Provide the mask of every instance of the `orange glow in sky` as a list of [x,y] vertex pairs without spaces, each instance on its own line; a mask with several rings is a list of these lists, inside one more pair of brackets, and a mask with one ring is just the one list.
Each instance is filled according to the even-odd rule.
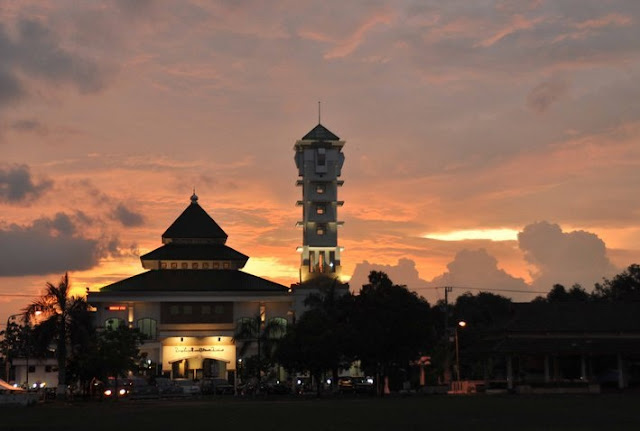
[[[636,2],[584,0],[578,9],[566,2],[519,1],[459,2],[263,2],[97,2],[5,0],[0,10],[0,319],[19,310],[50,281],[55,283],[68,270],[78,295],[143,271],[138,256],[161,246],[161,234],[186,207],[195,186],[201,205],[229,235],[228,245],[250,257],[245,271],[288,285],[297,281],[301,232],[294,224],[301,219],[293,144],[317,124],[317,101],[322,100],[322,124],[346,142],[338,215],[345,223],[339,232],[343,271],[356,292],[372,269],[387,271],[395,282],[417,289],[431,301],[438,299],[432,286],[451,285],[482,289],[549,290],[554,283],[581,284],[586,288],[640,260],[640,202],[636,197],[640,184],[640,92],[640,17]],[[528,301],[537,294],[525,292],[513,298]]]

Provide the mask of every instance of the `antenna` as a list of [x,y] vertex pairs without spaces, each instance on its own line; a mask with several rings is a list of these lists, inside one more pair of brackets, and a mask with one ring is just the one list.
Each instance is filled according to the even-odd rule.
[[318,101],[318,124],[321,124],[321,101]]

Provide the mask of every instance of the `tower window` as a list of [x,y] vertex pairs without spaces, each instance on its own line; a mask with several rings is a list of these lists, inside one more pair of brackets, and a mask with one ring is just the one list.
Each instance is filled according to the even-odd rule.
[[176,262],[172,262],[171,264],[171,268],[173,269],[177,269],[177,264]]
[[325,206],[323,205],[318,205],[316,208],[316,214],[321,215],[325,214]]
[[319,235],[324,235],[325,233],[325,227],[323,226],[318,226],[316,229],[316,234]]
[[316,188],[316,193],[320,194],[324,194],[325,192],[325,186],[323,185],[317,185]]
[[325,165],[326,161],[326,155],[323,153],[318,153],[318,159],[317,157],[318,165],[323,166]]
[[209,264],[208,262],[204,262],[202,267],[204,268],[202,269],[207,269],[209,268]]
[[196,262],[192,263],[192,268],[194,269],[198,269],[198,263],[194,263]]
[[184,262],[181,265],[182,269],[188,269],[188,263]]

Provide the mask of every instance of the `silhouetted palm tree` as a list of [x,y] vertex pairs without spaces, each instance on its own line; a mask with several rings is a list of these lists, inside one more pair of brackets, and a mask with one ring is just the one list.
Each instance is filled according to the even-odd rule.
[[244,356],[254,344],[257,345],[257,385],[258,391],[260,385],[261,371],[266,371],[273,362],[274,354],[277,343],[284,335],[286,331],[286,324],[279,319],[272,319],[265,322],[259,314],[254,317],[242,319],[236,329],[234,339],[242,342],[239,351],[239,356]]
[[58,365],[58,393],[63,394],[66,388],[67,378],[67,362],[69,355],[81,342],[82,334],[87,334],[90,329],[86,323],[87,319],[88,306],[84,298],[70,295],[71,286],[66,272],[57,285],[47,282],[45,293],[26,307],[25,313],[30,316],[40,315],[41,322],[34,328],[34,337],[41,352],[47,349],[54,342],[56,346],[55,353]]

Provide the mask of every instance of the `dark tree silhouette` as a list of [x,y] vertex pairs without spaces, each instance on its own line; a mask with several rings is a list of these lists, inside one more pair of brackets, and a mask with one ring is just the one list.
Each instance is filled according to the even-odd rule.
[[58,364],[58,393],[64,396],[67,382],[67,362],[74,351],[80,351],[83,340],[87,339],[90,326],[86,325],[88,309],[86,301],[80,297],[70,296],[71,286],[66,272],[57,285],[47,282],[45,293],[25,308],[25,314],[29,316],[35,316],[37,312],[41,312],[42,321],[34,327],[34,337],[36,346],[42,355],[48,348],[53,341],[57,347],[55,353]]
[[640,301],[640,265],[636,264],[632,264],[623,272],[615,276],[610,280],[605,278],[602,284],[596,283],[593,297],[598,300],[617,301]]
[[380,392],[380,376],[386,377],[400,368],[406,368],[409,363],[431,349],[433,340],[432,322],[428,302],[403,286],[395,285],[384,272],[372,271],[369,276],[369,284],[363,286],[359,294],[355,296],[352,319],[357,336],[354,349],[364,368],[376,374]]

